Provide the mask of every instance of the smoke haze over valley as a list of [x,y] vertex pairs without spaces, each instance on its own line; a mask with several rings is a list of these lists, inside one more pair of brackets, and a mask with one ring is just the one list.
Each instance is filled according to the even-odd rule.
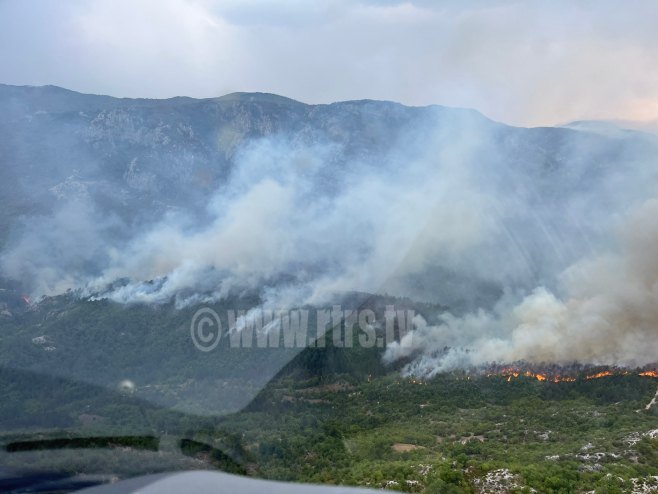
[[3,110],[1,187],[5,205],[2,221],[2,277],[18,281],[35,298],[72,290],[81,297],[104,298],[124,304],[174,302],[180,308],[244,293],[256,293],[266,308],[329,304],[340,294],[357,291],[401,296],[442,305],[449,311],[430,323],[418,316],[410,345],[388,347],[385,361],[413,358],[406,371],[423,375],[495,361],[569,362],[632,366],[653,363],[658,345],[658,269],[652,247],[658,239],[654,218],[658,212],[658,139],[652,135],[583,123],[563,128],[518,128],[492,121],[475,111],[434,106],[409,108],[395,103],[364,100],[321,105],[307,105],[275,95],[238,93],[212,99],[131,100],[79,94],[61,88],[0,86],[0,106]]

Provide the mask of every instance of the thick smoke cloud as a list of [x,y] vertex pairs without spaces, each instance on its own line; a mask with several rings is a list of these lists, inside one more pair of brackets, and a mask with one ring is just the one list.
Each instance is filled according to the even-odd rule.
[[[346,152],[334,143],[302,144],[286,135],[246,142],[236,157],[236,165],[228,182],[209,200],[204,222],[184,214],[172,214],[139,232],[86,288],[86,293],[123,302],[163,302],[175,297],[179,306],[223,297],[231,291],[258,290],[265,296],[265,303],[281,306],[326,302],[337,294],[350,291],[400,294],[449,304],[461,310],[482,298],[491,301],[499,296],[497,287],[524,284],[529,276],[535,276],[545,267],[519,254],[519,239],[500,226],[506,222],[527,221],[523,197],[509,193],[514,186],[490,168],[497,152],[489,122],[475,114],[465,113],[454,122],[420,124],[403,137],[391,153],[377,161],[355,158],[343,170],[332,167],[332,156]],[[130,283],[104,289],[118,279],[128,279]],[[457,281],[447,288],[442,281],[448,275]],[[418,288],[419,279],[437,288]]]
[[[218,298],[232,290],[269,287],[266,291],[269,303],[283,305],[324,302],[336,293],[354,290],[374,292],[388,291],[401,292],[404,276],[424,270],[427,264],[441,258],[440,264],[456,271],[464,262],[464,252],[482,242],[484,236],[495,228],[495,219],[487,211],[493,199],[479,189],[477,178],[464,162],[467,158],[457,140],[449,147],[444,145],[452,136],[434,136],[436,148],[407,162],[395,153],[387,158],[390,162],[373,163],[354,160],[347,170],[327,170],[333,154],[342,152],[335,144],[299,145],[285,137],[263,139],[247,144],[237,158],[237,166],[227,184],[212,197],[206,210],[211,221],[198,224],[190,217],[172,216],[138,234],[121,256],[86,288],[95,293],[114,280],[124,278],[137,281],[101,294],[121,302],[161,302],[178,295],[179,305],[197,301],[199,291],[207,291],[207,297]],[[194,292],[193,299],[187,300],[184,294]],[[141,282],[160,279],[157,285]],[[408,136],[404,146],[412,145]]]
[[1,259],[3,272],[12,277],[35,279],[34,294],[53,294],[74,287],[84,296],[106,298],[123,303],[162,303],[174,300],[178,307],[221,299],[230,293],[257,292],[265,305],[275,308],[328,303],[337,294],[350,291],[404,295],[449,306],[438,322],[419,319],[407,345],[391,345],[384,356],[388,362],[410,357],[406,372],[423,375],[495,361],[572,362],[641,365],[656,359],[651,349],[656,349],[658,261],[651,248],[658,239],[655,138],[623,134],[606,137],[583,129],[515,129],[493,123],[475,112],[443,110],[403,131],[387,153],[375,156],[347,150],[339,142],[282,134],[241,141],[235,151],[230,176],[205,202],[203,214],[173,209],[157,220],[127,225],[95,208],[84,196],[62,204],[52,215],[27,220]]
[[640,366],[655,362],[658,345],[658,259],[655,254],[655,246],[658,241],[658,199],[650,199],[633,212],[620,233],[621,241],[619,251],[600,255],[574,264],[562,274],[562,299],[543,287],[537,288],[516,306],[503,301],[492,311],[480,311],[460,318],[445,314],[440,325],[430,326],[421,317],[417,318],[415,332],[407,334],[405,341],[388,347],[385,357],[389,362],[412,355],[417,358],[404,369],[410,374],[430,375],[460,367],[478,366],[486,363],[524,361],[534,363],[555,363],[568,364],[574,362],[607,365]]

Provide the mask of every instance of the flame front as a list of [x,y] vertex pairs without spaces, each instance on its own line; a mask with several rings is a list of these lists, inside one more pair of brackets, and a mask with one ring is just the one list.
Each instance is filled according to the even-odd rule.
[[555,383],[564,382],[575,382],[579,379],[591,380],[614,376],[625,376],[634,374],[640,376],[658,378],[658,370],[652,369],[632,372],[627,369],[609,369],[590,374],[584,376],[575,374],[567,375],[551,372],[536,372],[529,370],[524,371],[518,367],[505,367],[497,371],[486,373],[486,377],[500,376],[506,378],[506,382],[510,382],[514,379],[521,377],[533,378],[541,382],[551,382]]
[[604,377],[612,376],[614,372],[607,370],[605,371],[600,372],[590,375],[586,376],[586,380],[598,379]]

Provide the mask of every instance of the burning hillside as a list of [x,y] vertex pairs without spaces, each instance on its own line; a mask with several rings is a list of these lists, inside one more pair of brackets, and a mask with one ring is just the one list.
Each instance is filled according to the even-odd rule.
[[508,382],[518,378],[529,378],[544,382],[573,382],[585,380],[586,381],[616,376],[621,376],[634,375],[651,378],[658,378],[658,371],[656,366],[634,369],[615,367],[593,367],[577,365],[569,366],[563,366],[551,365],[543,367],[529,366],[522,364],[507,366],[499,366],[495,365],[485,368],[480,371],[480,375],[485,375],[488,377],[497,376],[506,378]]
[[[549,383],[560,383],[564,382],[571,383],[596,380],[606,378],[626,376],[633,376],[658,379],[658,365],[633,369],[629,368],[576,365],[566,366],[553,365],[539,366],[532,366],[526,363],[517,363],[512,365],[492,365],[466,370],[452,371],[452,375],[459,379],[469,380],[487,378],[497,378],[504,379],[508,382],[518,379],[526,379]],[[416,377],[409,377],[408,384],[427,384],[427,379]]]

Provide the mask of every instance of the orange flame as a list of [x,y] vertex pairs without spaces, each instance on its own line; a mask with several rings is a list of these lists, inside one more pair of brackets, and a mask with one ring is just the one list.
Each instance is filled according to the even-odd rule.
[[494,372],[490,372],[485,375],[488,377],[499,376],[505,378],[507,382],[511,382],[514,378],[525,377],[536,379],[541,382],[551,382],[555,383],[564,382],[575,382],[581,379],[590,380],[613,376],[620,376],[635,375],[649,377],[658,378],[658,370],[654,369],[647,370],[635,373],[627,369],[613,369],[603,370],[599,372],[581,377],[576,375],[564,375],[548,373],[538,373],[528,370],[523,370],[517,367],[506,367],[501,369],[498,373]]
[[598,373],[586,376],[586,379],[589,380],[596,379],[604,377],[612,376],[614,372],[607,370],[606,371],[598,372]]

